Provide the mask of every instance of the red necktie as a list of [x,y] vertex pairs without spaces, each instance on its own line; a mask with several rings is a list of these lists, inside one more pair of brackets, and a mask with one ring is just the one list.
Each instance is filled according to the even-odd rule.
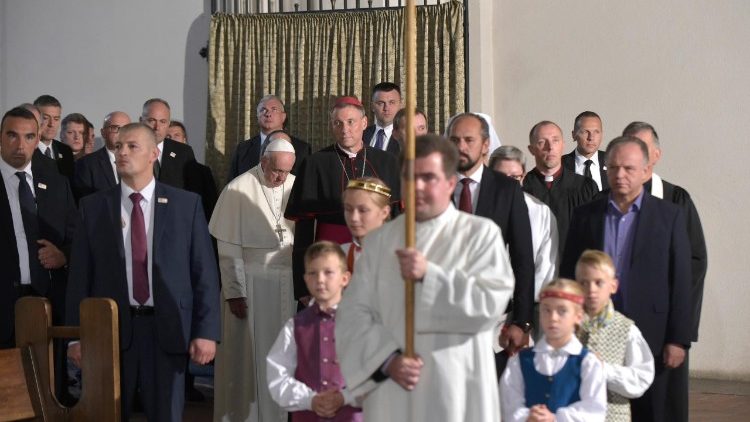
[[142,305],[149,299],[148,269],[147,246],[147,240],[143,212],[139,203],[143,198],[140,193],[135,192],[130,195],[130,198],[133,203],[133,209],[131,215],[131,235],[132,269],[133,296],[136,301]]
[[462,189],[460,196],[459,203],[459,210],[472,214],[473,214],[472,200],[470,188],[471,179],[467,177],[468,178],[461,179],[461,183],[463,184]]

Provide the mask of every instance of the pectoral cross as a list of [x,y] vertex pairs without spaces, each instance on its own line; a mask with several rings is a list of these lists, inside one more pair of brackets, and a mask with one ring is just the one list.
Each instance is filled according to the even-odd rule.
[[278,222],[274,231],[278,236],[280,244],[283,244],[284,240],[284,232],[288,231],[287,230],[281,227],[281,226]]

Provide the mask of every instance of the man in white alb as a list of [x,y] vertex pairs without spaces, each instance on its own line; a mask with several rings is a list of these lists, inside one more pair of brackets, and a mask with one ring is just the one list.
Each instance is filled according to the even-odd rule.
[[[415,168],[416,203],[416,248],[404,249],[404,217],[399,217],[367,236],[365,248],[337,312],[336,335],[337,354],[348,389],[358,396],[367,393],[363,403],[364,419],[369,421],[500,421],[499,400],[493,350],[493,329],[505,310],[514,287],[513,274],[500,230],[492,220],[457,211],[451,201],[457,178],[458,151],[452,143],[436,135],[417,137]],[[415,350],[418,356],[413,358],[404,356],[404,278],[415,281]]]
[[269,134],[271,139],[259,164],[231,181],[220,195],[209,225],[210,232],[217,240],[222,283],[222,340],[217,350],[215,384],[214,421],[287,421],[287,416],[269,396],[266,379],[265,359],[281,327],[295,313],[291,266],[294,223],[283,217],[295,176],[290,174],[295,162],[295,151],[288,134],[280,131]]

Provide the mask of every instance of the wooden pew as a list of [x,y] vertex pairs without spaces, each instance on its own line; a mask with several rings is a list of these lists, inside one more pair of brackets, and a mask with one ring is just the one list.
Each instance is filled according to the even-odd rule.
[[[51,326],[51,308],[48,299],[33,297],[25,297],[16,301],[16,349],[0,350],[0,421],[30,420],[51,421],[119,421],[121,417],[118,320],[117,305],[111,299],[91,298],[83,300],[80,305],[81,327]],[[80,338],[83,359],[82,364],[82,389],[80,401],[73,408],[67,408],[59,404],[52,391],[54,380],[52,342],[53,338]]]

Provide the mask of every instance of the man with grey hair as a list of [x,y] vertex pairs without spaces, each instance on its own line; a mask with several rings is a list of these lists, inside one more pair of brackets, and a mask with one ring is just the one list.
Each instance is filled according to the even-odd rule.
[[529,136],[529,151],[535,158],[536,165],[523,180],[524,190],[549,206],[557,219],[559,238],[562,242],[566,238],[569,222],[574,208],[587,202],[592,199],[598,190],[594,181],[571,171],[565,168],[561,162],[562,150],[564,143],[562,132],[558,125],[550,121],[541,121],[532,127]]
[[[524,197],[529,214],[532,240],[535,271],[534,280],[534,300],[538,307],[539,295],[541,288],[557,276],[558,254],[559,243],[556,219],[549,207],[538,199],[528,193],[524,192]],[[514,179],[522,185],[526,172],[526,159],[522,151],[514,146],[506,145],[495,149],[490,156],[489,165],[492,169]],[[534,312],[534,326],[538,327],[538,312]],[[542,333],[538,328],[535,333],[535,339]]]
[[268,134],[268,143],[259,164],[230,181],[221,193],[209,225],[210,232],[217,240],[222,283],[222,313],[223,337],[217,351],[215,382],[214,420],[286,420],[285,412],[276,405],[270,396],[266,379],[266,356],[287,319],[293,316],[295,311],[292,276],[292,246],[294,242],[294,223],[283,216],[296,177],[291,174],[295,161],[295,151],[288,133],[277,131]]
[[[254,167],[258,164],[268,141],[268,135],[274,131],[284,130],[287,116],[284,105],[280,98],[274,95],[265,95],[259,102],[256,109],[257,122],[260,130],[259,134],[247,140],[239,142],[232,157],[227,182]],[[290,136],[296,157],[295,166],[291,173],[295,174],[300,164],[312,151],[310,144],[298,138]]]
[[654,357],[655,376],[650,388],[639,398],[631,397],[632,421],[670,421],[667,411],[668,381],[671,371],[684,364],[685,351],[690,345],[692,332],[690,245],[684,215],[680,207],[652,196],[642,187],[649,172],[648,148],[641,139],[631,136],[624,136],[610,141],[607,150],[607,164],[611,192],[575,209],[560,266],[560,276],[574,279],[576,262],[585,249],[602,250],[612,257],[618,282],[618,288],[612,299],[615,309],[633,321],[643,334]]
[[[705,240],[699,215],[689,193],[683,188],[663,180],[658,174],[654,173],[654,168],[660,159],[662,152],[657,132],[653,126],[648,123],[635,121],[631,123],[623,130],[623,134],[635,136],[645,142],[649,150],[649,162],[647,180],[644,185],[645,190],[654,196],[665,200],[677,205],[682,209],[686,219],[688,235],[690,240],[692,279],[692,342],[696,342],[698,338],[704,283],[707,270],[707,254]],[[668,391],[669,402],[667,410],[670,420],[685,421],[689,419],[688,395],[689,371],[688,367],[689,361],[686,349],[686,363],[670,372],[670,377]]]
[[167,101],[159,98],[151,98],[144,103],[140,122],[150,127],[156,133],[157,147],[159,153],[158,158],[154,163],[154,177],[159,181],[168,185],[182,189],[186,189],[186,182],[185,178],[189,171],[189,167],[195,160],[193,149],[189,145],[178,142],[168,138],[167,133],[171,119],[171,110]]

